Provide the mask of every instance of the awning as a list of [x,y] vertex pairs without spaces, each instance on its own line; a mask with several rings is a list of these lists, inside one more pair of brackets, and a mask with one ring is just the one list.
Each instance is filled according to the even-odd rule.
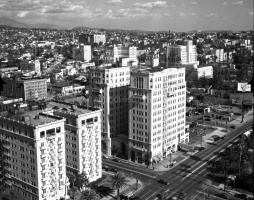
[[157,162],[159,161],[159,158],[156,156],[154,156],[153,159],[156,163]]
[[181,143],[178,143],[178,147],[180,147],[186,149],[192,150],[195,148],[193,146]]

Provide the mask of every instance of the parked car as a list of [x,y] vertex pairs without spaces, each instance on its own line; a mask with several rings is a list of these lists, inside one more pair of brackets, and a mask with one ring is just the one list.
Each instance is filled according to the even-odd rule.
[[225,135],[220,137],[222,139],[224,139],[228,136]]
[[158,183],[165,184],[163,185],[168,185],[170,183],[165,180],[161,179],[162,180],[158,180]]
[[104,169],[105,171],[109,171],[109,167],[104,165],[103,164],[102,169]]
[[205,149],[205,147],[199,147],[198,150],[201,151]]
[[222,193],[219,193],[215,195],[215,196],[225,199],[229,199],[229,198],[226,194]]
[[115,162],[120,162],[119,159],[115,158],[111,160]]
[[235,126],[233,125],[229,127],[232,129],[235,129]]
[[247,195],[242,193],[240,194],[235,194],[234,196],[241,199],[248,200],[249,199]]
[[108,171],[115,173],[118,173],[118,170],[114,168],[108,168]]

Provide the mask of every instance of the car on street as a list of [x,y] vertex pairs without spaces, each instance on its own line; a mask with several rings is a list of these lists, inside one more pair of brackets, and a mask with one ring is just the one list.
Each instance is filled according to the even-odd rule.
[[102,155],[103,160],[104,159],[108,159],[108,156],[106,155]]
[[233,125],[229,127],[232,129],[235,129],[235,126]]
[[205,147],[199,147],[198,150],[201,151],[205,149]]
[[118,173],[118,170],[114,168],[108,168],[108,171],[115,173]]
[[120,162],[119,159],[115,158],[111,160],[115,162]]
[[109,171],[109,167],[105,165],[103,165],[102,168],[103,169],[106,171]]
[[224,135],[220,137],[220,139],[224,139],[228,136]]
[[242,193],[240,194],[235,194],[234,196],[241,199],[248,200],[249,199],[247,195]]
[[163,185],[168,185],[170,183],[165,180],[161,179],[162,180],[158,180],[158,183],[165,184]]
[[222,193],[218,193],[214,195],[223,199],[229,199],[229,198],[226,194]]
[[215,141],[217,141],[221,139],[220,136],[216,135],[212,135],[211,138]]

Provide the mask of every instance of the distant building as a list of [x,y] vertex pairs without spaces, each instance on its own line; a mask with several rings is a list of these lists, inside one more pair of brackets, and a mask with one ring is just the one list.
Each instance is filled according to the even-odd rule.
[[65,140],[64,138],[65,146],[66,164],[67,174],[69,177],[83,172],[87,175],[89,182],[95,181],[102,176],[101,144],[101,111],[102,110],[88,107],[77,106],[66,103],[58,102],[49,102],[46,109],[44,109],[44,113],[62,117],[66,119],[65,124]]
[[159,54],[148,54],[147,56],[146,54],[145,64],[146,66],[151,67],[157,67],[159,64]]
[[2,96],[17,98],[23,98],[24,102],[28,99],[42,99],[47,97],[47,79],[43,79],[24,77],[20,77],[22,78],[3,78],[3,80],[7,83],[3,86],[3,90],[1,93]]
[[92,57],[92,53],[91,46],[89,45],[84,45],[83,49],[84,47],[84,61],[89,62],[91,61]]
[[213,67],[211,66],[199,66],[198,68],[197,64],[183,64],[184,68],[185,67],[186,72],[185,76],[186,74],[186,81],[195,81],[198,77],[198,79],[202,77],[209,79],[209,78],[213,78]]
[[173,68],[163,69],[159,67],[149,68],[131,72],[131,77],[129,91],[128,95],[129,103],[129,160],[143,164],[149,165],[153,162],[157,162],[173,152],[177,151],[178,146],[183,143],[188,144],[190,135],[185,132],[186,95],[185,68]]
[[[97,107],[102,109],[102,152],[108,155],[120,153],[122,152],[125,156],[128,143],[128,87],[130,83],[130,67],[120,67],[116,68],[108,67],[98,67],[90,69],[91,83],[89,86],[89,105],[92,107]],[[122,141],[123,145],[119,142]]]
[[106,41],[106,37],[105,34],[81,34],[83,35],[79,35],[79,43],[82,44],[86,44],[84,45],[95,43],[99,44],[101,41],[103,45]]
[[69,184],[66,175],[65,136],[65,126],[64,128],[65,119],[47,114],[37,113],[37,111],[29,111],[27,112],[19,113],[0,116],[0,149],[2,149],[1,153],[4,157],[3,161],[4,171],[1,171],[0,174],[5,173],[5,184],[11,186],[21,194],[19,197],[20,200],[54,200],[59,199],[65,195]]
[[186,45],[185,46],[181,45],[168,45],[167,48],[167,62],[172,64],[175,65],[175,63],[184,64],[192,64],[197,63],[197,55],[196,46],[194,45],[192,45],[192,41],[188,40],[190,41],[186,41]]

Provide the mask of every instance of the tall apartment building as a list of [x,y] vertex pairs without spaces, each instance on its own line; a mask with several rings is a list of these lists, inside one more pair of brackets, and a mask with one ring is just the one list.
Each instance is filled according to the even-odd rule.
[[134,46],[126,47],[122,45],[115,45],[112,47],[107,48],[106,53],[106,60],[111,60],[113,62],[120,61],[121,58],[127,58],[128,60],[128,62],[138,62],[138,52],[137,47]]
[[136,71],[131,72],[131,77],[128,96],[129,100],[129,159],[134,162],[142,163],[147,165],[154,161],[157,161],[163,157],[168,155],[172,152],[176,151],[179,143],[187,143],[189,140],[189,135],[185,133],[186,90],[185,73],[185,68],[169,68],[165,69],[158,67]]
[[91,61],[92,57],[92,53],[91,46],[89,45],[84,45],[83,49],[84,47],[84,61],[89,62]]
[[89,87],[89,105],[92,107],[97,107],[102,109],[102,151],[104,154],[111,155],[111,153],[116,154],[120,152],[126,155],[126,148],[128,144],[128,100],[127,102],[128,94],[128,87],[130,83],[130,67],[120,67],[116,68],[108,67],[98,67],[90,69],[91,77],[91,83]]
[[178,62],[179,60],[181,64],[185,64],[196,63],[197,61],[197,57],[196,46],[194,45],[192,45],[192,41],[186,41],[186,45],[185,46],[181,45],[168,45],[167,48],[167,54],[169,61],[173,59],[173,62],[175,58]]
[[34,99],[39,98],[37,99],[42,99],[47,97],[47,79],[27,78],[23,77],[21,78],[17,78],[13,77],[11,78],[3,78],[3,79],[6,84],[3,85],[3,91],[1,91],[1,96],[5,96],[7,97],[11,96],[15,98],[23,98],[24,102],[28,99]]
[[9,179],[4,182],[10,185],[22,195],[18,199],[25,200],[58,200],[65,195],[68,186],[68,182],[66,178],[65,141],[64,134],[65,130],[64,127],[65,119],[56,116],[41,114],[39,114],[35,111],[30,111],[13,115],[0,116],[0,141],[3,146],[4,166],[4,171],[2,171],[7,179]]
[[91,182],[96,180],[102,176],[101,155],[101,110],[88,107],[88,108],[72,105],[67,103],[55,102],[49,102],[46,109],[42,112],[62,117],[66,119],[65,124],[65,149],[66,161],[67,175],[71,176],[76,174],[84,172],[89,180]]
[[82,44],[90,44],[95,43],[99,44],[101,42],[104,44],[106,42],[106,38],[105,34],[81,34],[83,35],[79,35],[79,43]]

